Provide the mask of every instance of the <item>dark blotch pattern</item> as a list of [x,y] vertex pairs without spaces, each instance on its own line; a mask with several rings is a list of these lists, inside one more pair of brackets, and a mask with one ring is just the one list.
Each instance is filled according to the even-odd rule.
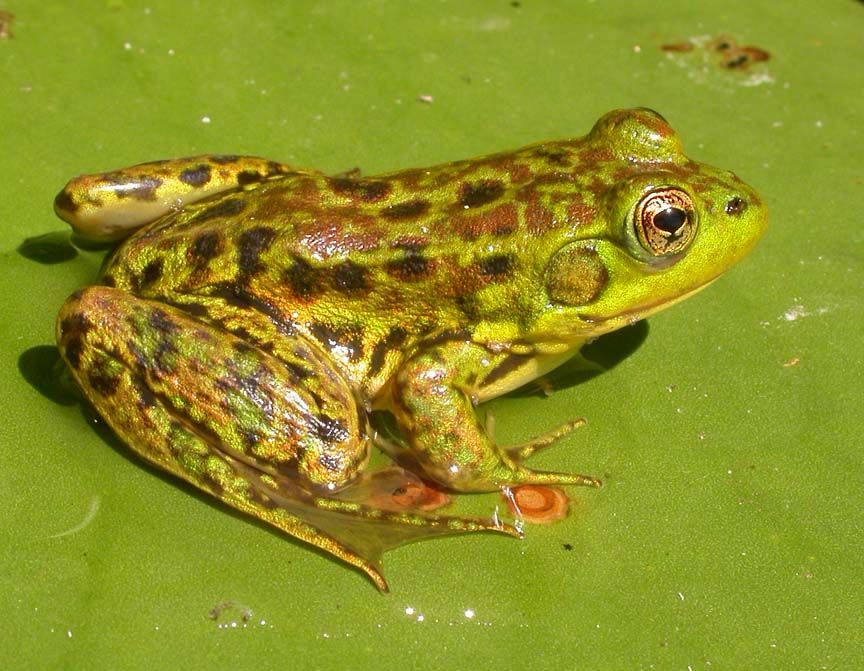
[[76,212],[80,205],[75,201],[70,193],[64,189],[56,197],[54,201],[54,209],[69,212]]
[[190,246],[190,254],[192,261],[200,265],[204,265],[216,256],[221,251],[221,236],[217,233],[213,231],[206,231],[195,238]]
[[144,268],[139,279],[138,287],[141,288],[151,285],[156,282],[162,277],[163,271],[163,258],[157,258],[150,261]]
[[125,187],[114,192],[119,199],[127,198],[132,198],[136,200],[151,201],[156,200],[156,192],[163,183],[161,179],[153,177],[143,177],[133,186],[130,184],[124,185]]
[[348,328],[335,328],[322,322],[315,322],[310,327],[312,334],[326,349],[331,351],[337,347],[347,349],[349,361],[356,362],[362,358],[362,340],[360,336],[359,330]]
[[368,202],[374,202],[384,198],[390,193],[390,185],[386,182],[362,180],[358,180],[342,177],[330,178],[330,183],[334,191],[337,193]]
[[387,352],[393,349],[400,347],[404,342],[407,336],[407,332],[402,327],[393,327],[385,338],[375,344],[370,360],[370,365],[368,375],[373,376],[380,372],[383,366]]
[[513,256],[506,254],[500,254],[487,257],[479,262],[480,267],[480,271],[483,275],[492,276],[497,276],[504,275],[510,272],[513,266]]
[[324,414],[318,414],[307,418],[313,432],[318,438],[327,443],[332,443],[343,442],[349,437],[349,433],[345,426],[337,419],[328,416]]
[[97,393],[104,397],[110,397],[115,393],[119,384],[119,376],[108,375],[105,371],[97,367],[89,372],[88,379],[88,385]]
[[483,380],[483,386],[488,386],[505,377],[514,372],[527,363],[532,357],[529,355],[513,354],[511,353],[500,362]]
[[352,292],[366,290],[367,288],[366,275],[367,271],[361,266],[350,261],[346,261],[335,268],[334,275],[334,285],[337,290],[344,292]]
[[536,155],[545,159],[550,164],[556,166],[568,166],[570,163],[570,155],[566,152],[558,150],[551,150],[542,148],[537,150]]
[[264,179],[263,175],[257,171],[251,170],[243,170],[236,177],[238,185],[243,186],[260,182]]
[[243,232],[238,241],[238,263],[241,273],[250,275],[260,271],[263,267],[260,261],[260,255],[269,247],[276,235],[276,231],[272,228],[267,226],[259,226]]
[[179,177],[180,181],[190,186],[196,187],[200,187],[207,184],[212,179],[211,166],[205,164],[201,164],[192,168],[188,168],[182,171]]
[[477,207],[491,203],[499,199],[504,194],[504,187],[503,183],[497,180],[482,180],[474,183],[468,182],[462,185],[459,204],[464,208],[470,208]]
[[92,327],[92,323],[82,314],[77,312],[63,319],[61,323],[61,330],[65,357],[69,363],[74,369],[78,369],[80,365],[81,354],[83,345],[82,341],[84,337]]
[[385,207],[381,209],[380,214],[383,217],[392,220],[396,220],[407,219],[420,216],[424,214],[429,208],[431,204],[427,201],[418,199]]
[[306,260],[296,256],[292,265],[284,272],[284,278],[287,284],[289,284],[293,292],[298,298],[309,299],[315,296],[321,289],[319,278],[319,271],[315,268]]
[[157,308],[151,311],[149,316],[148,323],[151,328],[163,335],[171,335],[177,332],[179,328],[176,323],[171,320],[166,312]]
[[194,217],[194,223],[199,224],[217,218],[230,218],[238,215],[245,209],[247,204],[245,198],[235,196],[234,197],[226,198],[206,209],[202,211]]
[[429,262],[427,258],[418,253],[410,253],[403,258],[395,261],[389,262],[386,267],[388,273],[397,278],[406,281],[419,280],[427,274],[429,266]]
[[313,371],[295,362],[287,361],[284,364],[293,382],[298,383],[313,376]]

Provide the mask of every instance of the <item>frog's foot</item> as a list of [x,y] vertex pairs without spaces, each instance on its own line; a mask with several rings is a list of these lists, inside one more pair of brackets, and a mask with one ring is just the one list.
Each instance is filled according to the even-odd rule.
[[[501,533],[517,538],[523,537],[520,529],[495,518],[445,516],[406,510],[381,509],[364,503],[333,497],[310,497],[298,491],[291,481],[279,480],[252,470],[227,456],[223,464],[227,472],[251,484],[248,490],[237,492],[233,499],[226,497],[224,490],[213,492],[235,508],[246,512],[297,538],[321,549],[364,572],[382,593],[390,590],[381,570],[381,559],[385,551],[410,542],[441,536],[488,531]],[[206,489],[209,483],[194,483]]]
[[520,465],[509,468],[505,467],[500,470],[499,480],[501,487],[529,485],[568,485],[587,486],[596,488],[602,486],[602,482],[598,478],[583,474],[533,470]]
[[187,205],[225,192],[251,188],[261,182],[276,178],[296,171],[289,166],[257,157],[205,155],[193,157],[145,163],[123,169],[91,175],[83,175],[71,180],[55,198],[54,207],[57,215],[72,226],[76,233],[89,240],[105,242],[123,239],[137,229]]

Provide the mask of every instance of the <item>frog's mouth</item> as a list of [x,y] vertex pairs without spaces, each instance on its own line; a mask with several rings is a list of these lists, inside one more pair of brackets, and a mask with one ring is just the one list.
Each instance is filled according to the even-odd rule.
[[596,335],[613,331],[625,325],[634,323],[685,300],[698,293],[718,279],[720,275],[716,275],[703,283],[673,298],[660,299],[640,306],[605,315],[586,313],[580,314],[580,319],[589,324],[595,324],[600,327]]

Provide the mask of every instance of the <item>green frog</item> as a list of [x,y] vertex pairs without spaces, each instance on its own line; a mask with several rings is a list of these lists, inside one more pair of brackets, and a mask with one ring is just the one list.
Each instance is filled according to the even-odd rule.
[[100,284],[75,292],[63,305],[56,322],[59,350],[87,398],[122,440],[145,459],[233,506],[364,571],[382,591],[388,588],[379,566],[383,551],[407,541],[439,535],[488,531],[519,536],[522,528],[497,518],[448,516],[424,509],[393,509],[371,494],[368,462],[376,437],[369,414],[380,409],[391,412],[404,440],[380,442],[404,475],[450,492],[487,492],[521,486],[600,485],[593,476],[532,470],[525,460],[575,427],[575,422],[519,446],[499,446],[474,408],[545,374],[599,336],[640,320],[699,291],[745,255],[764,232],[767,215],[759,196],[733,174],[686,158],[674,129],[653,110],[609,111],[585,137],[533,144],[514,151],[371,177],[348,174],[334,176],[258,158],[214,155],[155,162],[72,180],[55,199],[55,211],[81,235],[94,240],[122,240],[106,264]]

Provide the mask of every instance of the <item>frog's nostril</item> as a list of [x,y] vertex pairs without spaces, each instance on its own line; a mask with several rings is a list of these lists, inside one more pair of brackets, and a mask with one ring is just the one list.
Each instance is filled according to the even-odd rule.
[[747,208],[747,202],[743,199],[737,196],[735,196],[728,201],[724,208],[726,213],[733,216],[741,214]]

